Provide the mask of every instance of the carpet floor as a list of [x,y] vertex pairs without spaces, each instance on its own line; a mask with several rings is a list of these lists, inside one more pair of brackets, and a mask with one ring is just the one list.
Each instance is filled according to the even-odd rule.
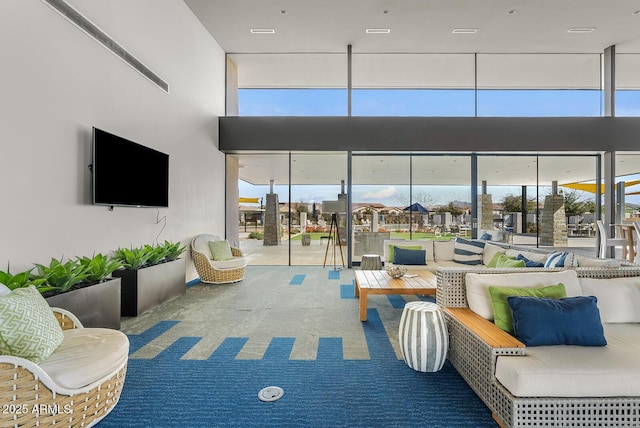
[[[100,427],[452,427],[496,427],[490,412],[448,362],[437,373],[422,373],[412,370],[402,361],[397,342],[398,325],[404,303],[419,298],[415,296],[369,296],[368,322],[358,320],[358,302],[353,293],[353,270],[334,271],[320,267],[250,266],[243,282],[227,285],[197,284],[189,287],[185,295],[137,317],[124,320],[122,329],[130,338],[131,352],[123,393],[115,409],[100,423]],[[277,401],[265,402],[258,399],[258,391],[269,386],[281,387],[285,394]]]

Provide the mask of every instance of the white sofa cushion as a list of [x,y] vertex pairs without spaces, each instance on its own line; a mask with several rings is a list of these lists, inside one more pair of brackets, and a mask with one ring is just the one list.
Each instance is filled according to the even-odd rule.
[[621,264],[621,260],[615,259],[603,259],[586,257],[577,255],[578,266],[583,267],[620,267],[622,263]]
[[434,257],[436,262],[447,261],[454,261],[455,241],[451,240],[449,241],[434,241]]
[[233,257],[232,259],[226,260],[219,260],[221,261],[214,260],[210,260],[211,266],[217,269],[231,269],[246,266],[246,257]]
[[487,266],[492,259],[495,255],[497,253],[506,253],[506,249],[496,245],[488,243],[486,243],[484,247],[484,249],[482,257],[482,264]]
[[584,295],[597,297],[597,304],[600,311],[601,319],[603,323],[636,323],[640,322],[640,277],[626,277],[621,278],[602,279],[588,278],[580,278],[579,281]]
[[471,273],[466,274],[466,292],[468,305],[471,310],[481,316],[489,320],[494,320],[493,308],[489,291],[489,286],[517,287],[522,288],[555,285],[561,283],[565,285],[565,289],[568,297],[572,297],[582,295],[582,291],[578,279],[577,274],[573,269],[559,272],[499,273],[493,274]]
[[499,356],[497,359],[495,377],[514,395],[520,397],[593,397],[640,396],[640,352],[640,324],[626,323],[624,324],[604,324],[605,335],[608,345],[603,347],[588,347],[563,345],[553,346],[527,347],[527,356]]
[[69,389],[75,389],[82,388],[111,374],[119,368],[128,359],[129,345],[128,338],[121,331],[99,328],[65,329],[63,341],[51,355],[39,365],[57,385]]

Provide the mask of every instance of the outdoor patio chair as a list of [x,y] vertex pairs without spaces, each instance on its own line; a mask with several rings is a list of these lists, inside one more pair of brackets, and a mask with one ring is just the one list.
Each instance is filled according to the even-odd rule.
[[195,236],[191,243],[191,251],[193,262],[201,282],[216,284],[237,282],[243,280],[247,263],[243,253],[239,248],[230,247],[233,258],[226,260],[214,260],[209,245],[209,241],[223,241],[220,237],[214,235],[204,234]]
[[612,247],[621,247],[626,250],[628,243],[628,239],[626,238],[609,237],[605,227],[602,220],[595,220],[600,234],[599,258],[606,258],[607,254],[607,248]]

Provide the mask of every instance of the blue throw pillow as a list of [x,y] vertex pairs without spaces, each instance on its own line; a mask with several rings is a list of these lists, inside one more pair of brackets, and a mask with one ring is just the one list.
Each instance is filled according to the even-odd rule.
[[426,250],[419,250],[405,249],[397,246],[394,250],[394,259],[392,263],[402,265],[426,265]]
[[536,262],[531,260],[527,258],[521,254],[516,255],[516,260],[522,260],[525,262],[525,266],[528,267],[544,267],[544,263]]
[[597,298],[593,296],[580,296],[557,299],[513,296],[508,296],[507,301],[512,311],[513,327],[516,338],[528,346],[568,345],[591,346],[603,346],[607,345],[597,304]]
[[484,240],[490,240],[492,239],[492,235],[486,232],[484,233],[483,233],[479,239]]

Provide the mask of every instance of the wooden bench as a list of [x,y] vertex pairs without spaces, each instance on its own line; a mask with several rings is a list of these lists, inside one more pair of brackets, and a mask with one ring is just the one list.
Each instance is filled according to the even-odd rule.
[[417,271],[416,276],[405,276],[395,279],[388,275],[385,270],[362,270],[360,271],[355,271],[355,296],[360,298],[359,307],[359,315],[361,321],[367,321],[367,298],[369,294],[384,294],[388,295],[392,294],[407,295],[436,295],[436,275],[430,271]]

